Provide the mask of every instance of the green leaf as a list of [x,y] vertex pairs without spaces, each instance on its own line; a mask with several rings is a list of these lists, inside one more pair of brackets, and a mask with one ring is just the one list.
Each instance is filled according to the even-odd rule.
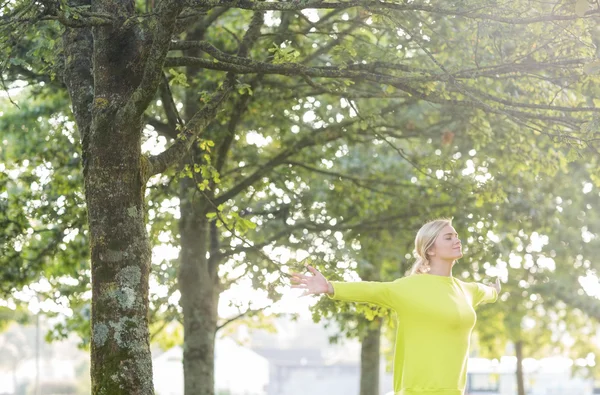
[[169,73],[173,78],[169,81],[170,85],[178,85],[186,87],[190,87],[187,81],[187,77],[185,73],[180,73],[176,71],[177,70],[171,68],[170,70],[169,68]]

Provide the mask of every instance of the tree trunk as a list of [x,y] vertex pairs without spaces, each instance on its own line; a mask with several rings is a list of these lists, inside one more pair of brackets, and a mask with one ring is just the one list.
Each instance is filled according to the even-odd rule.
[[95,129],[94,125],[91,132],[107,138],[91,139],[89,143],[89,161],[84,174],[90,233],[92,276],[92,327],[91,360],[92,390],[94,394],[153,394],[151,357],[149,346],[148,315],[148,283],[151,253],[147,237],[144,218],[144,183],[140,169],[140,140],[135,138],[128,144],[120,137],[136,130],[128,130],[123,126],[111,125],[105,129]]
[[[92,393],[96,395],[153,395],[152,364],[149,343],[148,316],[148,284],[151,250],[146,233],[144,195],[147,178],[147,161],[141,154],[142,118],[128,119],[120,110],[126,106],[139,82],[143,63],[140,57],[143,45],[133,31],[110,26],[91,28],[65,29],[63,40],[65,51],[65,80],[73,105],[73,110],[82,142],[83,171],[90,240],[92,285],[91,328],[91,372]],[[106,10],[100,2],[93,5],[93,11],[129,16],[134,11],[124,2],[113,4]],[[89,5],[90,1],[74,1],[71,5]]]
[[518,340],[520,341],[515,342],[515,348],[517,361],[516,372],[518,395],[525,395],[524,380],[523,367],[522,369],[523,354],[522,349],[523,345],[522,341]]
[[197,190],[194,179],[184,178],[180,183],[180,208],[181,212],[180,227],[180,243],[181,247],[180,258],[179,285],[181,296],[180,302],[182,307],[184,327],[184,353],[183,357],[184,371],[184,390],[186,395],[214,395],[214,345],[217,322],[218,290],[218,280],[215,266],[207,256],[211,231],[211,227],[206,217],[206,200]]
[[381,319],[377,318],[370,323],[370,326],[366,334],[362,340],[361,351],[361,364],[360,387],[360,395],[379,395],[380,357],[380,339],[382,323]]
[[[207,198],[213,197],[211,191],[199,191],[197,185],[202,180],[201,173],[195,173],[194,178],[182,178],[179,185],[181,214],[179,223],[180,241],[180,260],[179,285],[184,326],[184,395],[215,395],[214,370],[214,345],[218,316],[219,282],[213,253],[207,258],[207,253],[212,251],[211,245],[216,238],[217,229],[209,224],[206,215],[211,206]],[[187,88],[184,101],[184,114],[188,118],[199,110],[198,86]],[[190,40],[203,41],[207,26],[201,21],[187,33]],[[187,162],[193,169],[195,164],[201,165],[203,152],[199,152],[197,145],[193,145]],[[189,80],[197,79],[201,80],[201,73],[205,70],[194,66],[189,66],[186,73]],[[203,55],[198,49],[193,48],[185,51],[185,55],[195,57]]]

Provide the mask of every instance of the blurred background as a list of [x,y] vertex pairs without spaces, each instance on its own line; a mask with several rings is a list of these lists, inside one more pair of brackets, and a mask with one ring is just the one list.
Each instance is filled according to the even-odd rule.
[[[499,277],[503,288],[498,303],[479,307],[468,367],[467,395],[599,395],[600,264],[600,80],[598,4],[584,0],[555,2],[476,0],[449,2],[412,2],[310,8],[307,1],[285,2],[287,8],[256,12],[227,5],[185,10],[178,20],[159,88],[144,113],[139,171],[143,177],[147,160],[173,144],[188,121],[221,89],[226,72],[235,73],[235,87],[178,165],[150,178],[141,188],[146,206],[143,213],[99,189],[98,196],[86,196],[82,169],[90,167],[90,140],[81,139],[74,111],[82,108],[95,116],[112,103],[104,97],[94,104],[74,102],[68,89],[72,51],[68,34],[74,31],[59,22],[56,9],[86,25],[87,11],[61,3],[57,8],[25,1],[2,2],[0,124],[0,395],[88,394],[92,391],[90,373],[93,344],[127,345],[147,317],[156,395],[196,395],[390,395],[395,317],[384,309],[314,297],[302,298],[290,288],[289,275],[310,262],[332,281],[392,281],[406,275],[414,261],[414,234],[424,222],[440,217],[451,218],[463,242],[464,255],[452,272],[461,280],[492,283]],[[142,301],[141,266],[127,266],[112,279],[93,278],[91,268],[110,268],[109,262],[128,262],[121,250],[105,250],[106,263],[94,260],[86,205],[90,198],[111,202],[147,231],[152,257],[142,264],[149,274],[148,315],[136,316],[126,308]],[[110,312],[115,320],[93,324],[92,311],[106,311],[109,300],[124,308]],[[131,1],[131,11],[152,18],[154,1]],[[102,230],[109,235],[123,235],[127,224]],[[96,141],[93,149],[108,156],[107,148]],[[117,59],[130,52],[113,47]],[[249,30],[257,37],[243,41]]]

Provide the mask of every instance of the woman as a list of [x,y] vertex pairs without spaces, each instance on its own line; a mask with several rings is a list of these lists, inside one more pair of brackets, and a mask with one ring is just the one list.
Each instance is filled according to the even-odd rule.
[[462,248],[460,239],[450,220],[435,220],[426,224],[418,231],[415,241],[415,249],[418,257],[409,276],[390,282],[330,282],[316,269],[309,266],[310,275],[294,273],[292,277],[293,287],[304,289],[304,295],[324,293],[336,300],[370,303],[392,309],[397,313],[397,327],[394,366],[394,395],[463,395],[466,383],[466,373],[470,336],[476,321],[475,307],[483,303],[496,302],[500,289],[499,279],[493,287],[477,283],[466,283],[452,276],[452,268],[458,258],[462,258]]

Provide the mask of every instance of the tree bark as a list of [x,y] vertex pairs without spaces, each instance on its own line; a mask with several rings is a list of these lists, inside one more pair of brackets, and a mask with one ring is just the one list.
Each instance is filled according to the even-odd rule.
[[206,201],[204,197],[198,194],[194,179],[184,178],[180,183],[180,207],[181,212],[180,227],[180,243],[181,247],[180,258],[179,285],[181,294],[180,302],[183,314],[184,330],[184,353],[183,357],[184,373],[184,394],[189,395],[214,395],[214,343],[217,324],[217,311],[219,294],[217,273],[211,261],[206,255],[209,250],[211,227],[206,217]]
[[[84,174],[90,233],[92,273],[92,324],[91,361],[92,389],[94,394],[153,394],[151,357],[149,346],[148,315],[148,283],[151,253],[147,237],[144,218],[144,188],[145,184],[140,167],[140,149],[139,130],[109,123],[105,125],[92,125],[92,137],[89,143],[89,161]],[[131,135],[129,139],[119,137]]]
[[380,357],[380,341],[382,322],[381,318],[376,318],[370,323],[370,327],[362,340],[361,349],[361,364],[360,387],[360,395],[379,395]]
[[519,341],[515,342],[515,348],[517,361],[516,372],[517,385],[518,395],[525,395],[524,380],[524,376],[522,364],[523,360],[523,342],[519,340]]
[[[152,365],[149,344],[148,315],[148,284],[151,250],[146,233],[144,195],[147,178],[145,160],[141,153],[142,122],[139,116],[127,117],[120,111],[129,103],[133,93],[140,83],[140,75],[145,66],[144,43],[139,37],[139,30],[122,28],[117,26],[66,28],[63,37],[65,52],[65,80],[73,105],[74,116],[81,136],[85,194],[89,227],[92,281],[91,336],[91,372],[92,393],[98,395],[153,394]],[[114,3],[107,9],[99,2],[94,4],[95,10],[123,16],[131,14],[133,10],[128,3]],[[91,5],[90,0],[70,2],[74,6]]]

